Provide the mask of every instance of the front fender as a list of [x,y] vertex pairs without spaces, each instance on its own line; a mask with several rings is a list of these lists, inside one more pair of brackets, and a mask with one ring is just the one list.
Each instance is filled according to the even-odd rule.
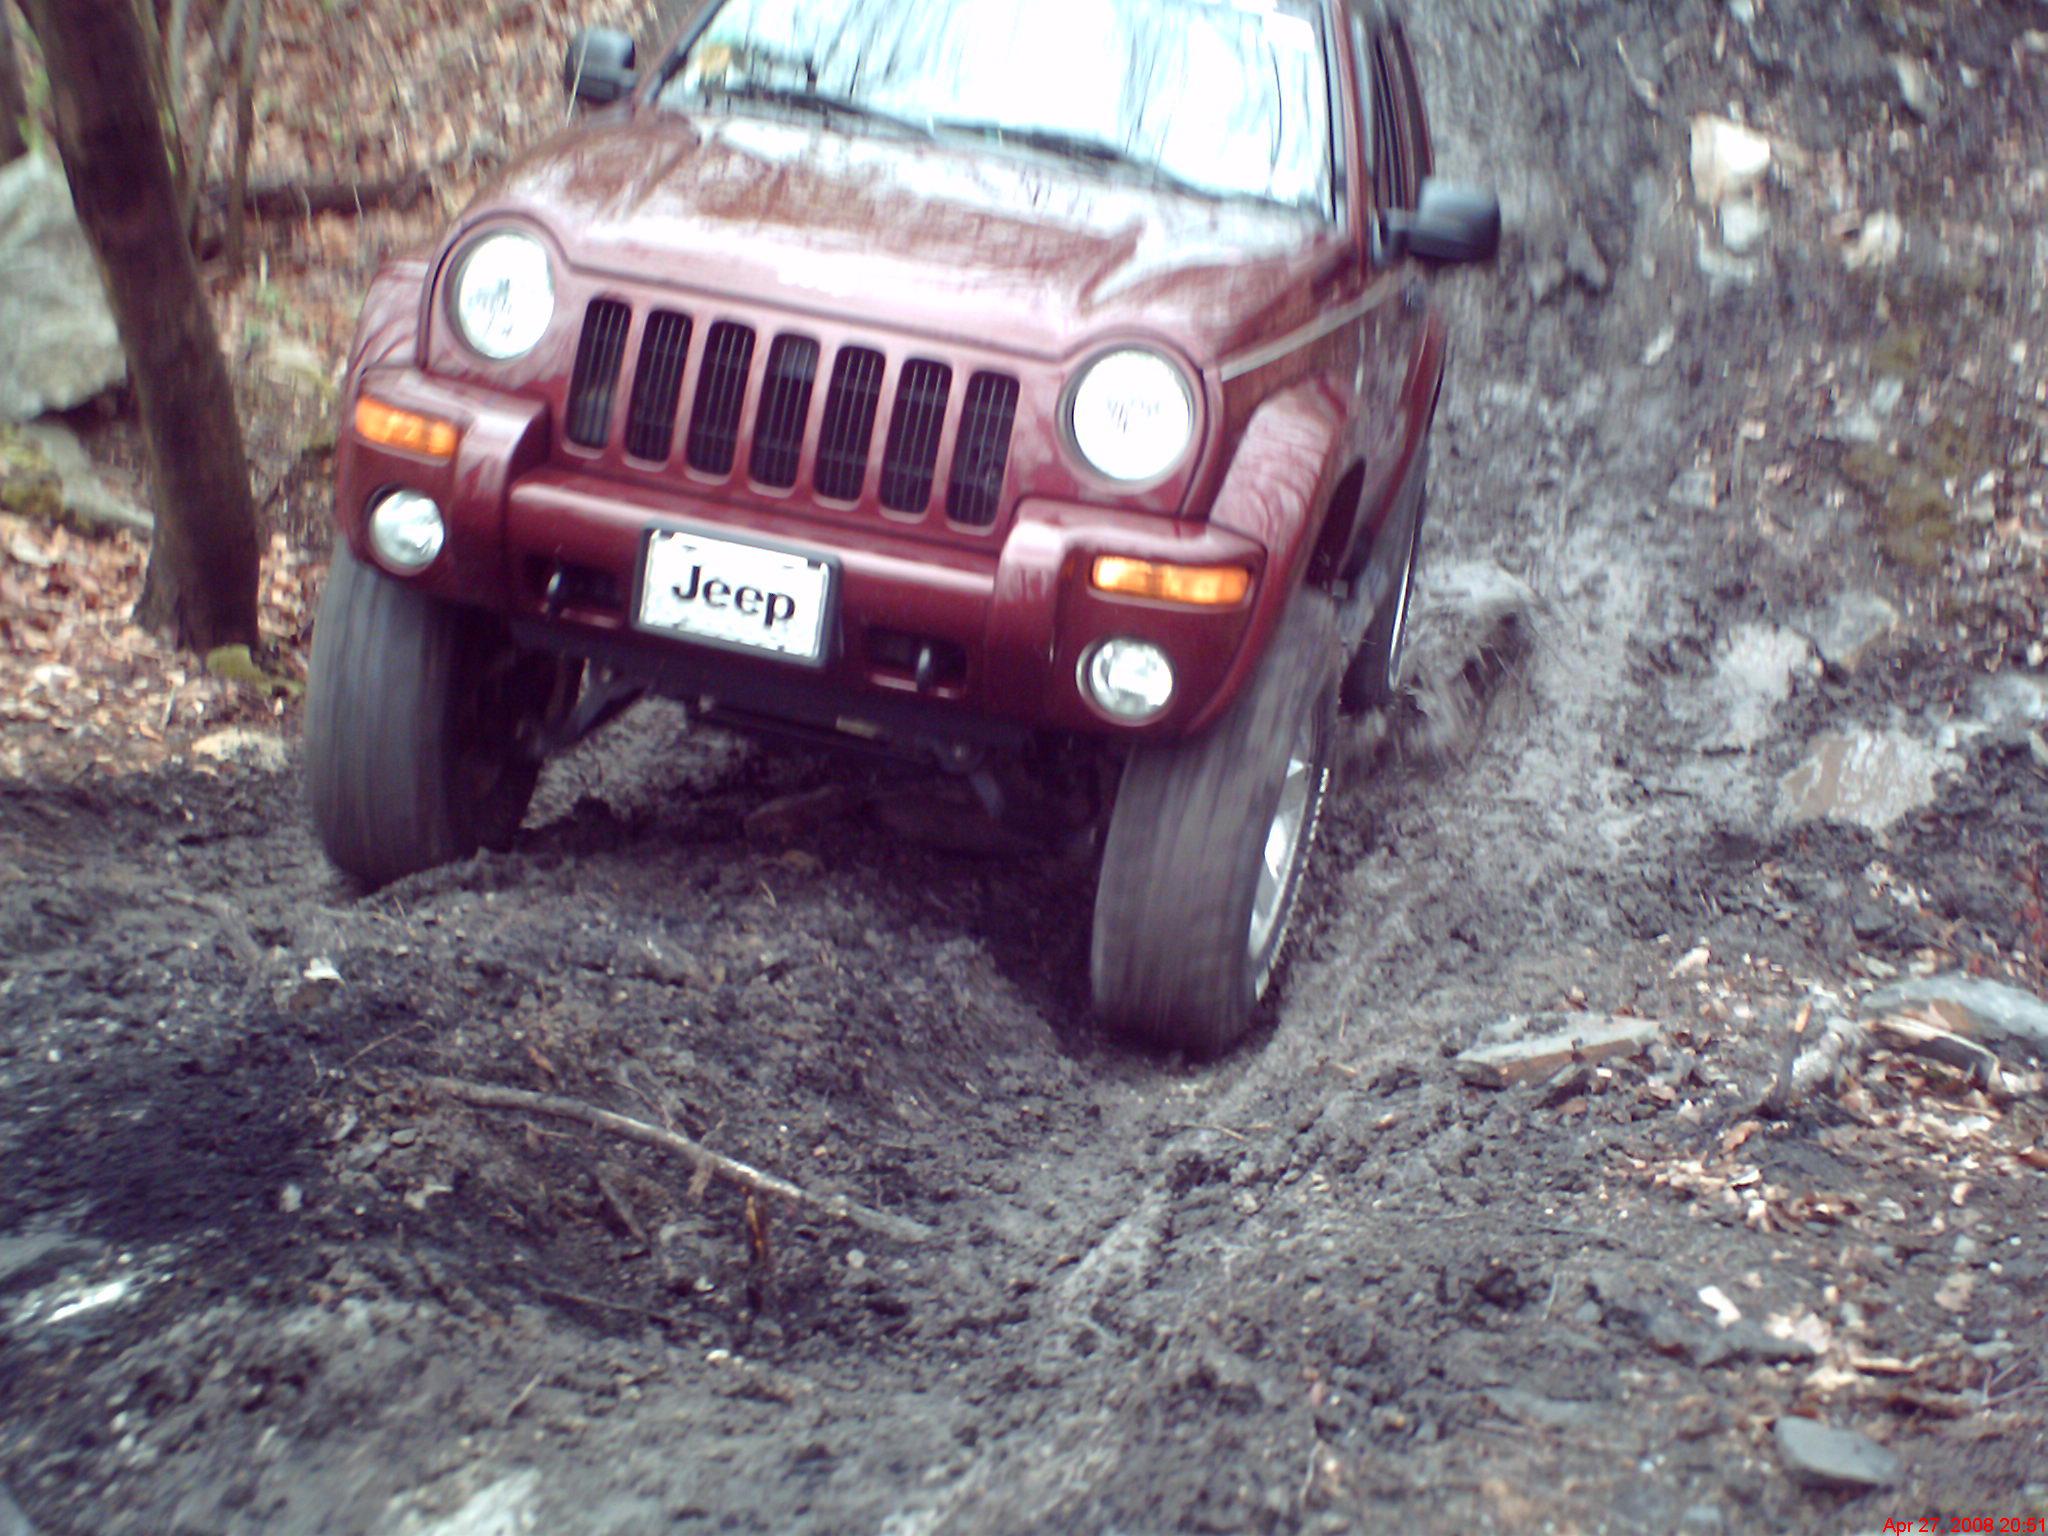
[[423,259],[387,259],[375,274],[365,297],[350,351],[342,401],[345,408],[352,408],[362,372],[379,364],[412,365],[418,362],[420,324],[428,267]]
[[1197,731],[1214,722],[1228,708],[1256,668],[1303,579],[1333,493],[1347,466],[1348,398],[1321,376],[1297,383],[1262,402],[1247,424],[1209,512],[1210,525],[1249,537],[1267,551],[1267,559],[1250,619],[1233,665],[1202,717],[1191,724]]

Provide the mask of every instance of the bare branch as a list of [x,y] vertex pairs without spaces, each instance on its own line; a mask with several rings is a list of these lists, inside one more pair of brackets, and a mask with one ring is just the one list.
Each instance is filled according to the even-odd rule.
[[767,1195],[801,1205],[897,1241],[913,1244],[930,1240],[937,1233],[924,1223],[878,1211],[840,1196],[810,1192],[788,1181],[711,1150],[675,1132],[569,1098],[443,1077],[424,1078],[428,1087],[476,1107],[521,1110],[575,1120],[617,1136],[689,1158],[700,1174],[708,1172],[755,1194]]

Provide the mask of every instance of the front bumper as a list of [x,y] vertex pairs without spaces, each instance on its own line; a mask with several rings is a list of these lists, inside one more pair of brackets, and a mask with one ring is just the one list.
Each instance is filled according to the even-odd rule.
[[[897,527],[722,505],[715,497],[626,484],[552,464],[547,407],[394,367],[369,372],[363,391],[388,404],[455,422],[461,435],[453,460],[440,464],[368,442],[345,426],[337,457],[337,521],[359,558],[374,560],[364,535],[368,503],[399,486],[434,496],[446,516],[446,545],[435,562],[407,582],[438,597],[502,614],[527,641],[604,660],[681,697],[711,696],[728,707],[885,736],[907,730],[966,739],[1038,729],[1150,740],[1198,732],[1228,705],[1247,669],[1244,641],[1260,608],[1276,600],[1261,581],[1266,551],[1246,536],[1211,524],[1034,498],[1021,501],[1001,542],[965,548]],[[716,650],[634,626],[645,532],[664,523],[813,550],[836,561],[840,578],[834,628],[822,668]],[[1178,682],[1173,701],[1158,719],[1136,728],[1106,717],[1081,693],[1077,673],[1094,644],[1117,635],[1155,642],[1172,658]],[[1243,563],[1255,574],[1249,598],[1231,609],[1198,609],[1103,594],[1090,587],[1087,574],[1099,553],[1193,564]]]

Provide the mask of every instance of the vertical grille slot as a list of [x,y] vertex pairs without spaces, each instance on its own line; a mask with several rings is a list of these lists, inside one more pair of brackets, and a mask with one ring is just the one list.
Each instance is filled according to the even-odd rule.
[[780,488],[794,487],[819,357],[819,344],[811,338],[783,333],[771,344],[756,422],[750,468],[754,479],[764,485]]
[[1004,375],[978,371],[968,382],[948,488],[947,508],[949,519],[962,525],[984,527],[993,524],[998,514],[1019,389],[1017,379]]
[[609,299],[596,299],[588,306],[571,380],[564,430],[568,440],[586,447],[602,447],[607,440],[611,414],[630,321],[630,308],[624,303]]
[[900,512],[923,512],[930,498],[938,450],[952,381],[952,369],[943,363],[921,358],[908,360],[902,371],[883,454],[879,496],[884,506]]
[[658,310],[648,316],[629,406],[625,443],[628,452],[643,459],[659,461],[667,459],[673,443],[675,418],[691,333],[691,318],[678,313]]
[[707,340],[688,433],[686,456],[691,467],[710,474],[729,474],[734,461],[741,413],[755,342],[754,329],[734,322],[722,321],[711,326]]
[[863,486],[885,363],[881,353],[860,347],[845,347],[837,354],[825,406],[815,472],[815,487],[821,495],[845,500],[857,500]]

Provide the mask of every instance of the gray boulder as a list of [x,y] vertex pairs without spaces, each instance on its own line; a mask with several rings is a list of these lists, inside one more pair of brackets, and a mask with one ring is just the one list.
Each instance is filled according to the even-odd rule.
[[20,422],[82,404],[126,378],[126,363],[95,260],[75,213],[63,172],[33,152],[0,169],[0,421]]
[[1966,1021],[1964,1029],[1987,1040],[2018,1045],[2048,1058],[2048,1004],[2027,991],[1993,980],[1954,972],[1902,981],[1866,995],[1859,1009],[1866,1016],[1937,1004],[1960,1013]]
[[1781,1458],[1795,1480],[1813,1487],[1859,1492],[1891,1486],[1898,1480],[1901,1465],[1896,1455],[1857,1431],[1834,1428],[1810,1419],[1788,1416],[1777,1419],[1773,1433]]

